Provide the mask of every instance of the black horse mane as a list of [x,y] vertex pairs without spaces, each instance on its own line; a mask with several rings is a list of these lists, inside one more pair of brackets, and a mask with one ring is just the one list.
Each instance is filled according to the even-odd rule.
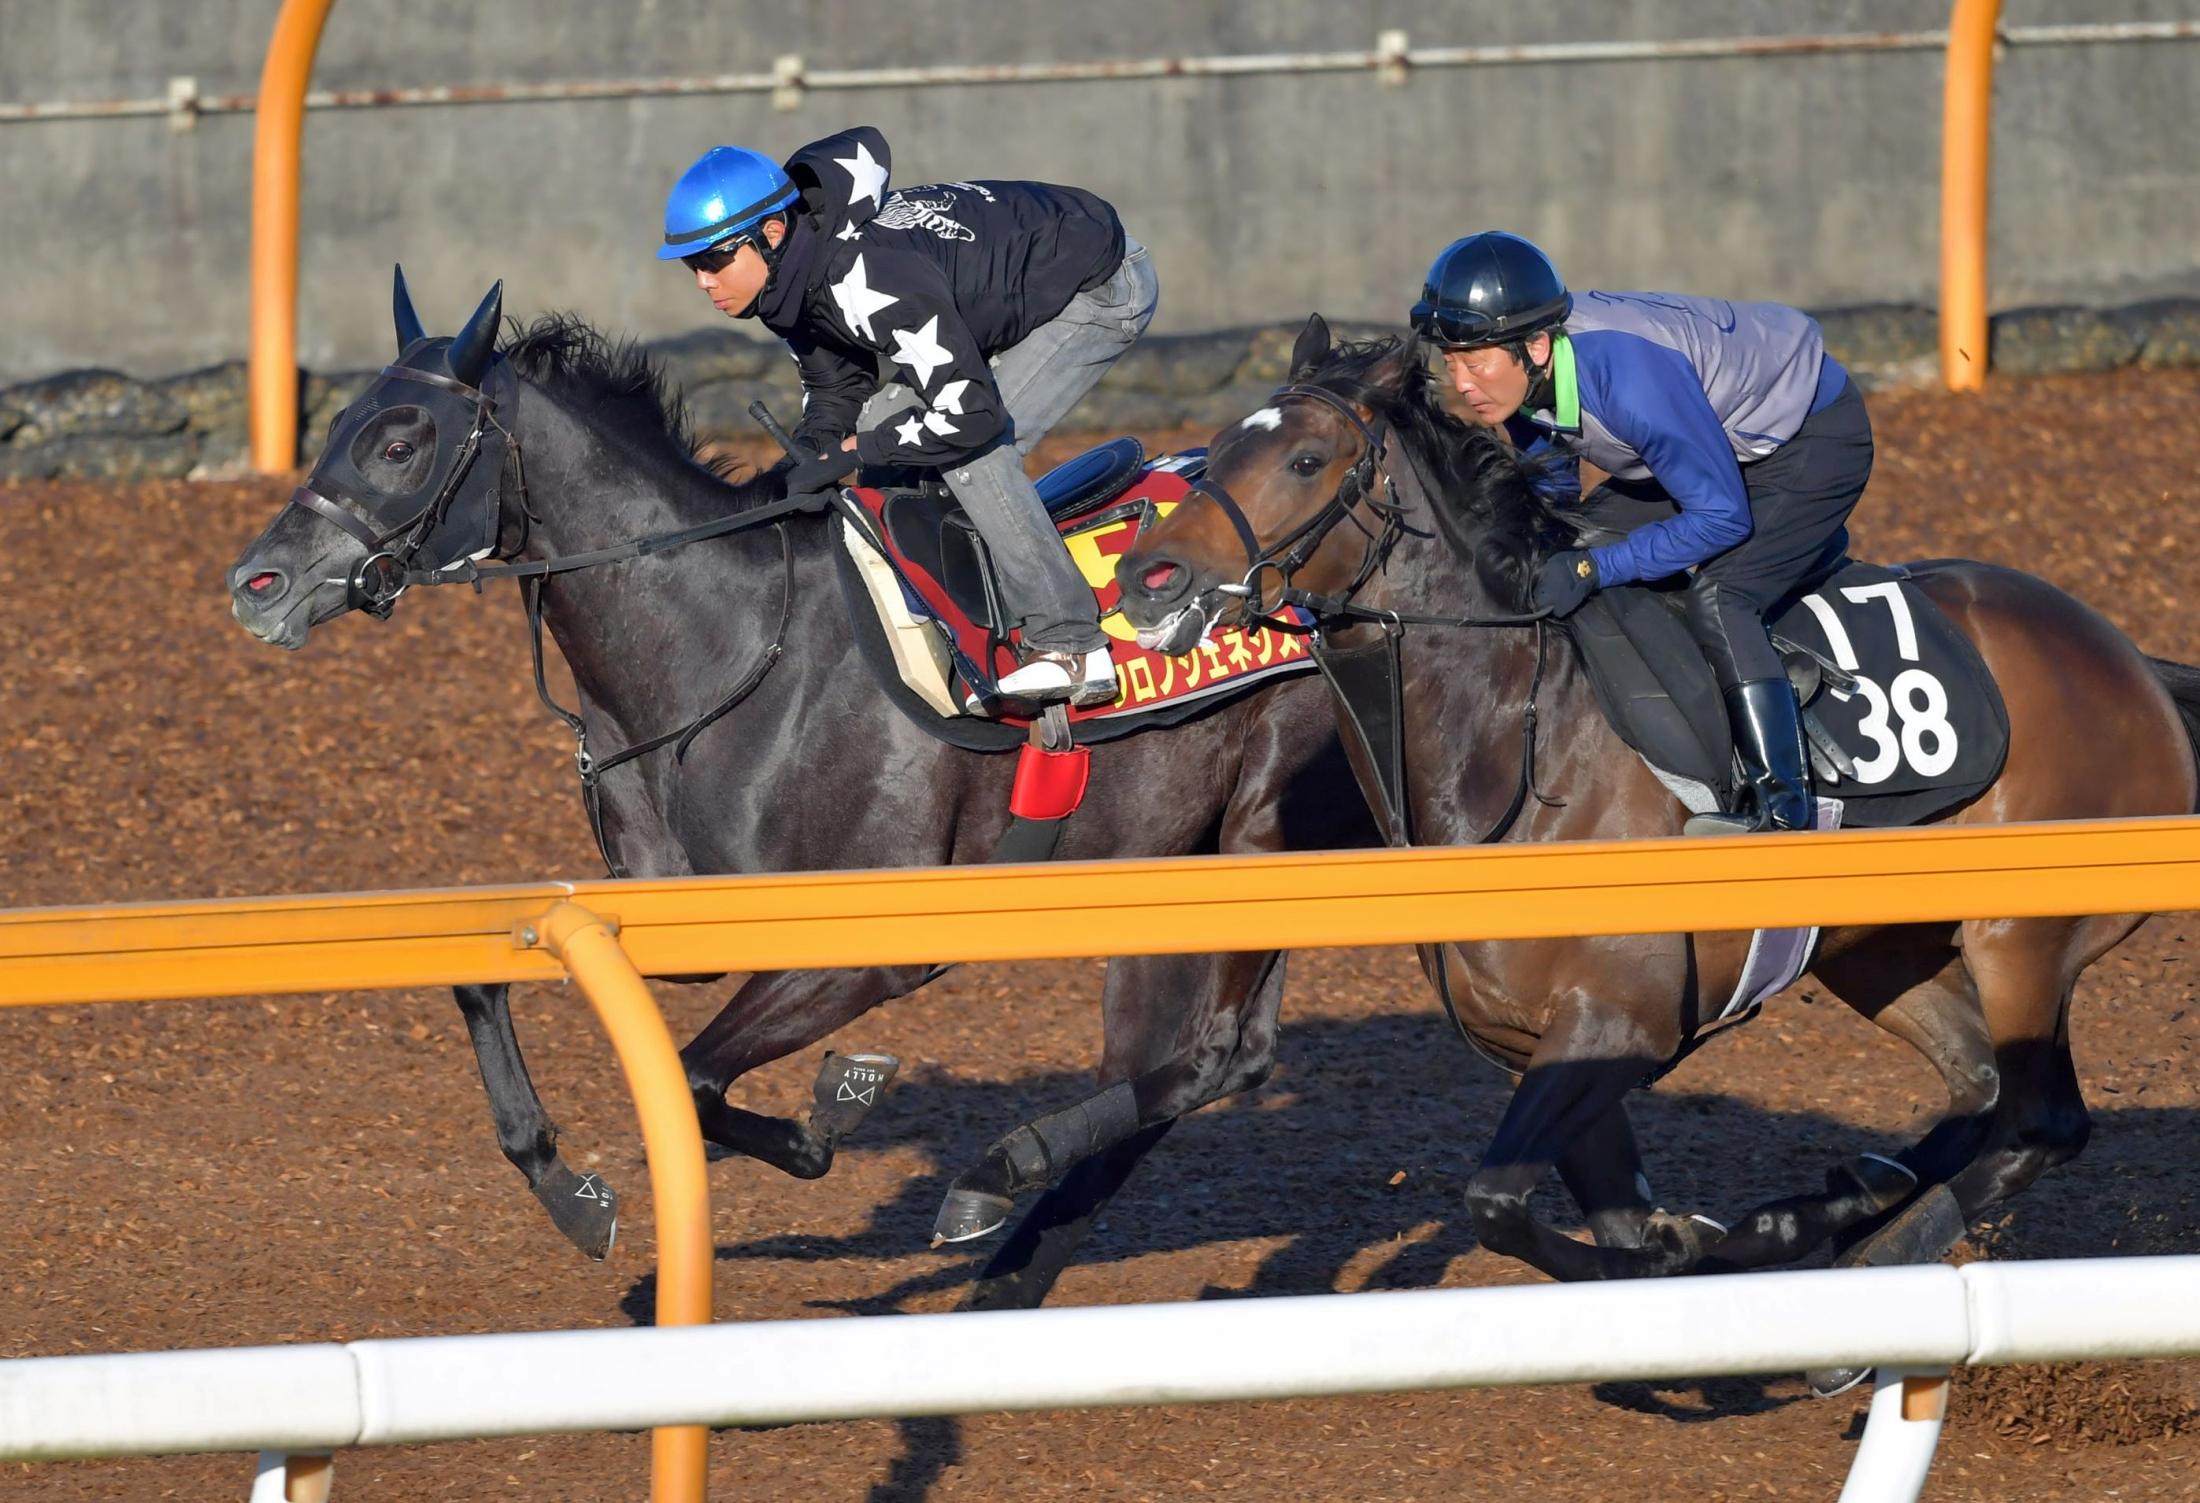
[[[697,458],[691,418],[684,397],[646,350],[632,339],[609,339],[574,313],[549,312],[522,327],[515,321],[502,353],[521,377],[579,408],[618,424],[621,432],[645,442],[660,440],[668,457],[698,466],[722,481],[730,481],[732,472],[743,467],[738,457],[722,456],[705,462]],[[743,485],[744,499],[772,499],[761,494],[749,498]]]
[[[1419,344],[1394,337],[1339,343],[1316,367],[1297,379],[1322,386],[1389,418],[1421,475],[1439,529],[1456,554],[1472,563],[1486,588],[1505,606],[1525,611],[1536,568],[1545,556],[1576,543],[1575,530],[1536,489],[1537,467],[1525,462],[1493,429],[1458,418],[1439,402],[1437,378],[1419,358]],[[1387,385],[1377,373],[1403,351],[1407,361],[1403,385]]]

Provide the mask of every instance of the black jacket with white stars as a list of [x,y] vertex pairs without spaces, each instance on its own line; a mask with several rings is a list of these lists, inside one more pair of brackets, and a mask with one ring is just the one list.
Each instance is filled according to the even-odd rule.
[[760,321],[787,341],[800,367],[806,405],[796,436],[821,451],[854,431],[862,405],[878,389],[883,372],[909,385],[921,405],[858,437],[857,452],[864,465],[939,467],[956,463],[989,446],[1007,427],[1007,413],[986,362],[1062,312],[1075,295],[1108,279],[1124,259],[1125,233],[1112,206],[1084,190],[1032,182],[952,182],[888,192],[889,148],[876,128],[858,127],[806,146],[785,163],[802,196],[780,258],[757,303]]

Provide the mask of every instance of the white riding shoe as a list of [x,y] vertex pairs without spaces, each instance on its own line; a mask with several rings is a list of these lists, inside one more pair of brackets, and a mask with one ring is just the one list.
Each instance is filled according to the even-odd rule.
[[1062,702],[1081,709],[1112,702],[1118,691],[1118,681],[1110,649],[1103,647],[1084,653],[1064,652],[1047,649],[1027,649],[1023,665],[997,682],[1000,696],[1040,704]]

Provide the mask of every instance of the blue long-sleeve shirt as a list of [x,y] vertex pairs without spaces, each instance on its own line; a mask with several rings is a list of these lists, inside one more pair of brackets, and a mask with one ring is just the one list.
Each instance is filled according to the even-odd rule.
[[1578,462],[1584,458],[1622,481],[1653,479],[1680,509],[1678,515],[1636,529],[1617,542],[1590,550],[1602,586],[1663,577],[1698,565],[1748,539],[1754,525],[1741,465],[1767,456],[1794,435],[1805,418],[1838,395],[1848,377],[1826,354],[1816,321],[1792,308],[1677,295],[1581,292],[1562,336],[1554,340],[1551,408],[1517,414],[1507,426],[1525,454],[1555,462],[1554,488],[1579,495]]

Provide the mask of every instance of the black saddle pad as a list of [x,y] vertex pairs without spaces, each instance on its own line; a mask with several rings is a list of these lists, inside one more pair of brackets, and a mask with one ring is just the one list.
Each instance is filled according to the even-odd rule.
[[[1853,765],[1853,775],[1821,776],[1816,791],[1845,800],[1844,826],[1885,827],[1916,823],[1972,799],[1998,777],[2007,753],[2008,721],[1999,691],[1978,652],[1901,569],[1850,562],[1771,624],[1775,636],[1840,670],[1824,675],[1805,712]],[[1658,768],[1709,786],[1724,800],[1731,797],[1732,772],[1725,709],[1707,664],[1679,616],[1680,590],[1669,585],[1602,591],[1567,622],[1609,721],[1627,742]]]

